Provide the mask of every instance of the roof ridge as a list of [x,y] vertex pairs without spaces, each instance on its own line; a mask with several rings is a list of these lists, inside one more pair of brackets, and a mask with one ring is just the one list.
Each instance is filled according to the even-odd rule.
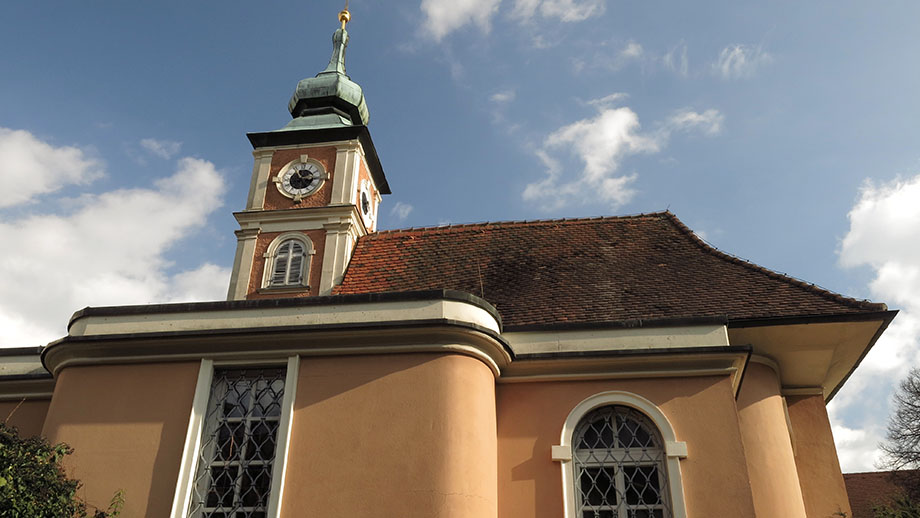
[[723,251],[701,238],[675,215],[669,211],[662,212],[679,231],[689,238],[691,242],[707,253],[732,264],[736,264],[773,279],[781,281],[803,290],[823,297],[830,300],[861,309],[868,309],[884,311],[888,309],[886,304],[872,302],[867,299],[857,299],[845,296],[822,287],[816,284],[805,281],[784,273],[777,272],[748,260]]
[[380,230],[366,236],[368,237],[378,234],[393,234],[404,232],[442,230],[450,230],[455,229],[464,230],[492,226],[511,226],[568,223],[576,224],[597,221],[635,219],[649,217],[674,216],[667,210],[661,211],[612,216],[600,216],[573,218],[539,219],[533,220],[519,220],[489,221],[441,225]]

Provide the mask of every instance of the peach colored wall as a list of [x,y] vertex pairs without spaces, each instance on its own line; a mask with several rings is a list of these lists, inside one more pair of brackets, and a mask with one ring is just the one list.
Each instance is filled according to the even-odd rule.
[[310,257],[309,274],[310,291],[290,293],[258,293],[262,285],[266,260],[264,256],[273,240],[281,234],[281,232],[268,232],[259,234],[257,238],[250,281],[246,299],[302,297],[318,295],[322,269],[323,256],[325,247],[325,230],[301,231],[313,242],[314,254]]
[[[270,171],[269,183],[266,189],[264,204],[266,210],[325,206],[329,204],[332,194],[332,182],[335,168],[336,148],[331,146],[303,149],[288,149],[278,150],[273,153]],[[291,198],[287,198],[279,192],[273,179],[284,166],[290,162],[299,158],[302,154],[306,154],[311,158],[320,162],[329,176],[321,188],[314,194],[302,199],[299,203],[295,203]]]
[[124,489],[126,502],[122,517],[168,517],[176,488],[179,465],[184,445],[199,367],[198,361],[184,363],[67,367],[59,374],[43,432],[52,443],[65,442],[74,448],[74,453],[66,459],[67,472],[84,483],[81,495],[91,504],[104,508],[117,490]]
[[400,355],[321,358],[306,358],[301,362],[281,517],[320,516],[371,516],[379,518],[429,517],[456,518],[496,518],[496,446],[494,381],[492,371],[480,361],[466,356],[447,354],[404,354]]
[[805,518],[806,514],[794,458],[784,405],[777,376],[774,370],[764,364],[752,362],[747,367],[738,398],[738,408],[753,497],[758,518]]
[[837,516],[833,513],[846,513],[846,517],[852,515],[844,481],[840,467],[830,425],[822,395],[787,397],[789,417],[792,425],[796,466],[803,496],[807,518],[823,518]]
[[4,401],[0,402],[0,420],[5,421],[7,425],[17,427],[21,437],[29,437],[37,435],[41,433],[50,402],[50,399],[33,399],[35,400],[15,401]]
[[669,419],[679,440],[687,443],[689,456],[680,461],[686,505],[690,517],[717,517],[752,518],[754,513],[732,388],[729,377],[694,377],[636,380],[620,380],[499,384],[497,390],[499,473],[499,518],[558,518],[562,516],[563,499],[560,464],[551,460],[551,446],[559,444],[562,426],[567,416],[578,403],[590,396],[604,391],[619,390],[635,393],[655,403]]

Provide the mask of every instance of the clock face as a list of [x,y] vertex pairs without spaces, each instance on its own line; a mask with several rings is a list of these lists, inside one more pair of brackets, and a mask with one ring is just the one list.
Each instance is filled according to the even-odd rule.
[[303,197],[314,193],[320,188],[325,178],[325,174],[320,166],[311,162],[301,162],[292,164],[283,174],[280,179],[280,187],[283,192],[292,197]]
[[359,196],[359,207],[358,207],[365,225],[370,229],[374,229],[375,213],[375,209],[369,183],[365,179],[362,184]]
[[361,210],[363,215],[367,215],[370,210],[370,202],[368,198],[367,191],[361,193]]

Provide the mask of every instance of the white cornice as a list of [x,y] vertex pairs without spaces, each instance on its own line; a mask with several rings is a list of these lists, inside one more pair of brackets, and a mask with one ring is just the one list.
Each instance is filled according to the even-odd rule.
[[497,377],[512,358],[499,335],[500,325],[491,313],[478,305],[460,300],[442,299],[425,299],[304,306],[241,308],[223,310],[95,315],[80,316],[72,322],[70,336],[50,345],[44,352],[45,367],[56,373],[68,365],[175,361],[206,358],[259,358],[296,354],[304,356],[325,355],[381,354],[448,351],[475,357],[487,364]]
[[323,230],[329,225],[339,224],[352,227],[354,235],[358,236],[366,234],[366,230],[355,205],[334,205],[336,206],[298,208],[294,209],[260,210],[236,212],[234,214],[242,230],[258,229],[262,232],[281,232],[297,230]]
[[320,148],[330,147],[341,148],[357,149],[363,158],[365,155],[365,151],[358,138],[353,139],[334,141],[328,141],[305,144],[298,144],[275,146],[260,147],[253,151],[253,155],[260,153],[272,153],[279,150],[301,149]]

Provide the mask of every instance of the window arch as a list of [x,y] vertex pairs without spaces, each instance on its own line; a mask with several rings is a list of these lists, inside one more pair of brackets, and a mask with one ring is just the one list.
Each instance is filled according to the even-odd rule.
[[563,426],[561,444],[552,448],[553,459],[562,463],[565,518],[686,518],[680,471],[679,459],[687,456],[686,444],[676,440],[671,424],[657,406],[644,398],[627,392],[613,391],[594,395],[579,403],[570,413]]
[[288,233],[279,236],[271,243],[265,255],[265,264],[263,280],[263,288],[285,288],[308,287],[311,258],[315,252],[309,237],[299,233]]
[[664,466],[664,450],[661,438],[655,427],[645,416],[629,407],[618,405],[610,405],[594,409],[582,419],[575,430],[573,441],[573,462],[577,516],[587,518],[671,518],[667,486],[667,477]]

